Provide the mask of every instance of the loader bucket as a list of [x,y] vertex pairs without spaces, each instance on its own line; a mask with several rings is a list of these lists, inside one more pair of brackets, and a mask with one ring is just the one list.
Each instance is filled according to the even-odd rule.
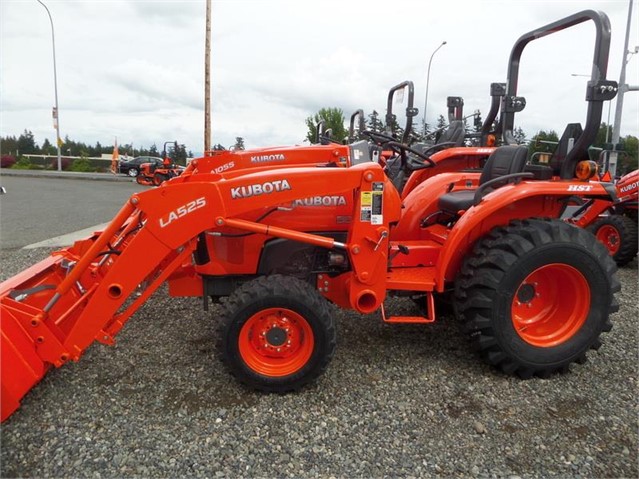
[[[43,360],[43,352],[49,345],[58,341],[48,341],[46,330],[53,331],[56,325],[38,325],[38,318],[44,306],[53,293],[53,285],[60,282],[60,264],[65,262],[70,255],[55,254],[12,278],[0,284],[0,346],[1,350],[0,377],[0,391],[1,415],[0,420],[4,421],[9,416],[18,408],[22,397],[43,378],[51,365]],[[25,294],[29,295],[29,304],[22,302],[26,298]]]
[[47,368],[44,363],[35,353],[32,340],[20,324],[18,318],[1,305],[0,327],[1,331],[0,344],[1,377],[0,382],[1,405],[0,420],[4,421],[8,417],[19,407],[20,400],[36,383],[40,381],[46,372]]

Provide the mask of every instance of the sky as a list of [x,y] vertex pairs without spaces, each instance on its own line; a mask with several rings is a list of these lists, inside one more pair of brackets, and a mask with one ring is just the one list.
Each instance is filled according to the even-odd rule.
[[[607,79],[619,81],[628,12],[628,0],[476,1],[449,0],[445,2],[394,0],[291,1],[279,0],[213,0],[211,61],[212,99],[212,144],[233,145],[237,136],[243,137],[247,148],[302,144],[307,130],[304,120],[323,107],[341,107],[347,119],[356,110],[385,112],[388,89],[405,80],[414,81],[419,123],[425,106],[428,62],[432,58],[428,82],[427,119],[430,124],[446,111],[446,96],[464,97],[464,114],[490,109],[489,83],[505,81],[510,48],[522,34],[584,9],[602,10],[610,17],[612,38]],[[204,150],[204,100],[205,0],[181,1],[132,0],[86,1],[43,0],[54,18],[60,134],[88,144],[112,144],[116,136],[119,143],[146,148],[176,140],[198,155]],[[3,0],[0,4],[0,136],[19,135],[26,129],[33,132],[38,143],[56,140],[50,111],[55,104],[51,28],[45,8],[35,0]],[[529,43],[522,56],[518,94],[527,98],[527,108],[516,116],[515,125],[531,136],[541,129],[562,132],[568,122],[586,122],[586,77],[591,71],[595,28],[589,22]],[[639,136],[639,91],[625,94],[621,134]],[[626,84],[639,85],[639,53],[628,57]],[[639,6],[634,2],[629,49],[639,45]],[[610,121],[614,121],[615,105],[612,101]],[[603,121],[607,121],[608,106],[604,106]],[[444,40],[447,44],[433,53]]]

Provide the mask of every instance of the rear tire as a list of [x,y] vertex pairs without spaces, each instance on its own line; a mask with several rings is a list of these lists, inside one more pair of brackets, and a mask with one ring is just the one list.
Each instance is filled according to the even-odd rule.
[[295,278],[279,275],[272,275],[255,279],[243,285],[234,292],[224,304],[220,320],[218,349],[221,359],[231,373],[241,382],[254,389],[269,392],[284,392],[297,390],[320,376],[327,367],[334,354],[336,339],[334,322],[325,299],[307,283]]
[[455,295],[457,310],[466,323],[473,347],[478,350],[483,360],[509,374],[516,374],[525,379],[534,375],[546,377],[556,372],[567,372],[572,362],[584,363],[588,349],[599,349],[599,335],[612,329],[608,314],[619,310],[613,294],[621,289],[615,276],[616,266],[602,245],[589,232],[557,220],[527,220],[513,222],[508,227],[497,227],[478,243],[465,260],[457,279]]
[[618,265],[622,266],[632,261],[637,254],[639,248],[638,243],[638,224],[628,217],[623,215],[610,215],[595,222],[589,229],[605,247]]

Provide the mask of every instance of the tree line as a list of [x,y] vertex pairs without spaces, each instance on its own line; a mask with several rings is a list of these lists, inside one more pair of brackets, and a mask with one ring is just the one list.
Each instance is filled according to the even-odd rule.
[[[39,145],[33,133],[26,129],[18,137],[9,135],[5,137],[0,137],[0,152],[4,155],[8,155],[18,158],[24,155],[48,155],[53,156],[57,155],[57,146],[46,139]],[[93,145],[73,140],[66,136],[61,147],[61,156],[82,157],[100,157],[104,154],[113,154],[114,145],[103,145],[98,141]],[[150,156],[161,157],[163,152],[155,143],[148,148],[135,148],[130,144],[118,145],[118,151],[120,155],[129,156]],[[187,158],[193,157],[192,151],[187,149],[184,144],[178,144],[176,148],[174,143],[169,143],[167,153],[174,162],[185,165]]]
[[[331,138],[340,142],[348,138],[349,133],[344,125],[345,120],[343,111],[339,108],[322,108],[315,114],[306,118],[305,123],[307,127],[306,142],[317,143],[317,126],[320,121],[324,122],[324,131],[331,129]],[[434,127],[427,123],[420,126],[414,123],[410,133],[411,142],[436,142],[449,125],[446,118],[440,114]],[[386,125],[386,118],[382,116],[374,109],[365,120],[365,129],[377,133],[391,132],[397,138],[401,138],[404,134],[404,128],[397,120],[395,114],[390,125]],[[462,120],[466,138],[464,142],[466,146],[474,146],[479,144],[479,135],[482,125],[481,113],[478,109],[470,118],[473,118],[473,125],[470,124],[467,116]],[[526,143],[526,134],[519,126],[513,133],[518,144]],[[362,139],[357,129],[354,133],[354,140]]]

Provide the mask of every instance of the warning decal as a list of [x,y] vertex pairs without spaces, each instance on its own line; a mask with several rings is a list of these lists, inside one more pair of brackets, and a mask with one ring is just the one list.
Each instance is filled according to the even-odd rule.
[[360,201],[361,205],[360,216],[360,221],[365,222],[369,222],[374,225],[383,224],[383,213],[382,209],[383,201],[383,190],[384,186],[383,182],[374,182],[372,185],[372,191],[362,191]]
[[383,224],[383,214],[382,210],[383,200],[383,190],[384,186],[383,182],[374,182],[372,186],[371,218],[371,224],[375,225],[379,225]]

